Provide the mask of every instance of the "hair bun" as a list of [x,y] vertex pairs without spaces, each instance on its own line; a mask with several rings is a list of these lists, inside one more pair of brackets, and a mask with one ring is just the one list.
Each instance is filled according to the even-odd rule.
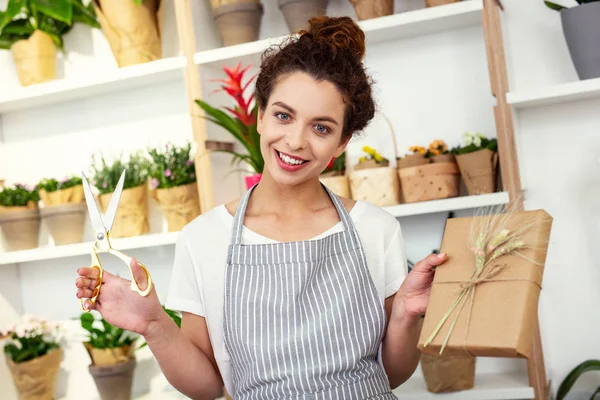
[[362,60],[365,54],[365,34],[353,19],[349,17],[336,17],[321,16],[311,18],[309,22],[310,24],[309,30],[301,32],[310,34],[315,42],[325,43],[337,49],[346,49],[354,52],[358,59]]

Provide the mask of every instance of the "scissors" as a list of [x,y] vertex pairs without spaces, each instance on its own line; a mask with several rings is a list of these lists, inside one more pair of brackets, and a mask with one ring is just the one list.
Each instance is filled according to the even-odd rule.
[[[123,187],[126,169],[122,173],[111,199],[105,215],[100,213],[89,183],[83,171],[82,172],[82,180],[85,197],[91,221],[95,234],[95,240],[91,254],[91,267],[99,270],[98,282],[89,300],[94,305],[100,292],[104,271],[100,260],[98,254],[104,252],[109,253],[117,257],[127,264],[130,270],[131,276],[131,290],[136,292],[141,296],[146,297],[152,289],[153,285],[151,276],[144,265],[140,264],[146,275],[148,285],[145,290],[141,290],[134,276],[130,265],[132,258],[113,248],[110,241],[110,234],[117,211]],[[83,307],[83,299],[79,298],[80,307],[83,312],[90,312]]]

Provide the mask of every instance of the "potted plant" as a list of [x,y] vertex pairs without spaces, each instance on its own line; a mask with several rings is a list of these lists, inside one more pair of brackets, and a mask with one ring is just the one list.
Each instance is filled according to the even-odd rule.
[[17,184],[12,187],[4,187],[0,192],[0,227],[3,233],[4,245],[7,251],[12,251],[36,248],[39,244],[40,222],[40,217],[38,205],[39,197],[39,193],[35,188],[31,189],[25,185]]
[[224,91],[233,98],[236,104],[234,108],[224,107],[228,114],[221,110],[214,108],[204,101],[199,99],[195,101],[204,111],[208,120],[220,126],[230,133],[246,150],[246,154],[225,150],[213,150],[232,154],[234,163],[245,162],[255,173],[246,177],[246,187],[250,188],[260,180],[264,166],[264,161],[260,147],[260,136],[257,130],[258,104],[251,105],[254,95],[246,96],[245,91],[256,76],[251,77],[246,83],[242,84],[244,75],[250,67],[249,65],[242,69],[240,62],[235,68],[231,69],[227,67],[223,68],[229,79],[221,79],[222,87],[216,91]]
[[[593,371],[600,371],[600,360],[596,359],[590,359],[580,363],[571,370],[563,380],[560,385],[557,391],[556,400],[564,400],[565,398],[581,375]],[[600,394],[600,385],[589,398],[589,400],[594,400],[596,396]]]
[[161,0],[92,0],[91,3],[98,17],[99,23],[112,51],[118,66],[122,67],[149,62],[162,58],[162,43],[161,36],[163,12],[165,1]]
[[488,193],[493,193],[496,189],[496,175],[498,158],[496,138],[488,139],[483,133],[476,133],[466,132],[464,135],[464,146],[458,146],[450,151],[454,154],[464,182],[470,195]]
[[25,315],[21,324],[0,332],[0,340],[5,341],[3,348],[9,369],[12,375],[13,381],[21,400],[55,399],[55,384],[63,354],[60,344],[60,325],[32,315]]
[[329,0],[278,0],[278,5],[280,10],[283,15],[289,30],[292,34],[293,33],[309,29],[309,20],[314,17],[326,15]]
[[56,245],[62,245],[83,242],[85,220],[87,209],[84,199],[82,180],[80,176],[72,176],[59,181],[54,178],[44,178],[35,186],[38,191],[41,205],[40,210],[40,215],[42,220],[46,225]]
[[169,232],[178,231],[200,214],[199,196],[196,182],[195,165],[191,152],[191,142],[184,146],[179,147],[167,142],[163,149],[156,148],[148,150],[152,162],[150,170],[152,193],[153,197],[161,207],[166,217]]
[[225,46],[229,46],[258,40],[264,8],[260,0],[211,0],[212,12],[216,26]]
[[600,19],[600,0],[574,0],[579,4],[572,7],[566,7],[550,1],[544,1],[547,7],[560,12],[562,28],[572,61],[580,80],[591,79],[600,77],[600,48],[597,43],[600,43],[600,24],[597,23]]
[[[135,351],[146,346],[146,342],[136,348],[136,343],[139,338],[138,335],[112,325],[100,316],[96,318],[96,313],[82,313],[79,318],[82,327],[86,332],[86,339],[83,343],[90,357],[91,363],[87,368],[93,377],[98,391],[102,400],[131,400],[134,374],[137,363],[135,355]],[[181,317],[173,311],[166,309],[163,305],[163,310],[174,320],[179,328],[181,324]]]
[[129,155],[126,160],[117,159],[109,165],[102,155],[98,166],[94,155],[92,165],[94,186],[100,191],[98,197],[102,213],[106,212],[115,189],[122,172],[126,170],[124,185],[113,227],[111,233],[113,237],[128,237],[141,235],[149,232],[149,217],[147,180],[149,168],[149,162],[139,150]]
[[337,195],[341,197],[350,198],[350,187],[348,178],[345,173],[346,169],[346,152],[343,152],[338,158],[332,158],[325,170],[320,175],[320,181]]
[[396,169],[389,166],[389,160],[383,156],[373,148],[365,145],[362,149],[364,155],[359,157],[358,161],[350,175],[350,184],[352,199],[357,200],[365,201],[382,207],[394,205],[400,203],[400,184]]
[[353,7],[357,16],[358,20],[363,20],[381,17],[394,14],[394,0],[349,0]]
[[70,31],[74,23],[79,22],[95,28],[100,28],[93,9],[90,5],[85,6],[81,0],[75,0],[52,2],[41,0],[8,0],[6,10],[0,13],[0,49],[11,50],[21,85],[26,86],[56,79],[56,48],[64,52],[63,36]]
[[430,160],[426,158],[427,151],[423,146],[414,145],[409,148],[410,153],[404,156],[397,159],[397,165],[398,169],[416,166],[426,164],[430,162]]
[[455,155],[450,152],[446,143],[442,140],[437,139],[430,143],[426,152],[425,157],[430,159],[432,163],[456,163]]

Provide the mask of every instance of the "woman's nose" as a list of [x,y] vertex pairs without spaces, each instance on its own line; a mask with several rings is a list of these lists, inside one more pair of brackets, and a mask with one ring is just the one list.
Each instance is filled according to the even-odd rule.
[[306,132],[304,127],[295,127],[292,129],[290,129],[286,135],[286,142],[290,149],[291,150],[296,150],[303,149],[306,145],[307,140],[306,139]]

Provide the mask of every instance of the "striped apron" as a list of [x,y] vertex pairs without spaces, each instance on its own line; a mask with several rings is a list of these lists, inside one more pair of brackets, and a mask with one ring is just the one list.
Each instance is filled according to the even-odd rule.
[[338,399],[347,400],[370,399],[398,399],[392,393],[384,370],[378,361],[378,350],[385,332],[386,314],[368,270],[364,253],[354,224],[341,202],[328,188],[324,187],[334,203],[345,229],[341,232],[316,240],[248,245],[242,243],[243,222],[248,200],[254,186],[242,198],[237,208],[232,231],[232,242],[229,248],[225,282],[224,321],[224,342],[232,360],[233,398],[238,399]]

